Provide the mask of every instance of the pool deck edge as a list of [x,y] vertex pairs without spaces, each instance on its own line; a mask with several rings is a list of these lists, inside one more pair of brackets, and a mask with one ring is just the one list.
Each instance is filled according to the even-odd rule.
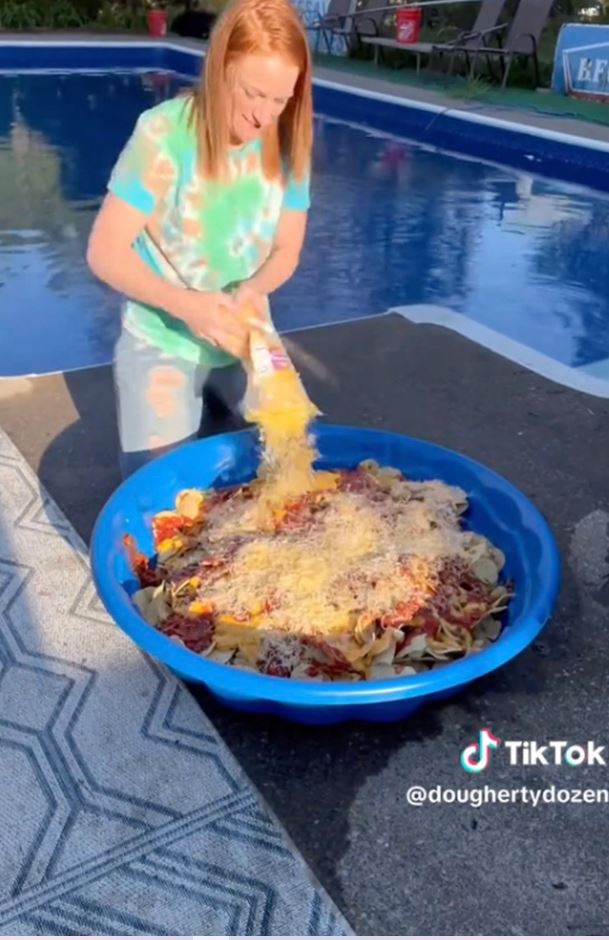
[[421,305],[393,306],[387,313],[396,313],[412,323],[440,326],[453,331],[502,357],[535,373],[555,383],[597,398],[609,399],[609,359],[583,367],[575,367],[562,363],[515,340],[500,332],[486,326],[470,317],[443,306],[420,304]]

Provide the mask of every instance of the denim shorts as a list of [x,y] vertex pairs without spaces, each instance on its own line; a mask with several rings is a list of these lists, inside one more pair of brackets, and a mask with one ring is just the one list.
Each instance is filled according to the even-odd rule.
[[163,352],[123,327],[115,348],[114,379],[120,447],[120,464],[123,477],[128,476],[145,463],[178,445],[205,435],[247,426],[243,414],[243,402],[247,381],[245,371],[239,363],[221,368],[209,369]]

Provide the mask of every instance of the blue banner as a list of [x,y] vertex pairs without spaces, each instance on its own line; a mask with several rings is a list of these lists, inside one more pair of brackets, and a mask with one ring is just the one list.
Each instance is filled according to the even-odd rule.
[[591,99],[609,101],[609,25],[565,24],[560,31],[556,47],[552,83],[552,90],[560,94]]

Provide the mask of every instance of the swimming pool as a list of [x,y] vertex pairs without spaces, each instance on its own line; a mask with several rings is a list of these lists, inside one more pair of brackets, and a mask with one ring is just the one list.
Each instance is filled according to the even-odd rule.
[[[312,209],[306,246],[297,276],[276,295],[273,310],[278,327],[285,331],[379,314],[389,309],[425,305],[451,312],[456,322],[469,324],[470,334],[493,335],[506,350],[518,346],[578,374],[606,376],[609,396],[609,252],[606,154],[592,151],[573,161],[559,140],[510,138],[512,168],[499,164],[510,156],[497,143],[497,133],[482,122],[467,128],[467,148],[459,138],[458,117],[429,109],[402,108],[396,134],[395,104],[329,89],[320,83],[316,89],[316,138]],[[198,57],[176,52],[168,69],[158,47],[90,47],[86,51],[50,46],[0,46],[0,254],[1,375],[37,374],[109,363],[118,327],[117,296],[94,281],[83,262],[86,239],[112,166],[140,111],[185,86],[199,67]],[[541,174],[554,172],[566,177],[559,182]],[[580,184],[592,179],[598,190]],[[467,156],[446,149],[469,149]]]

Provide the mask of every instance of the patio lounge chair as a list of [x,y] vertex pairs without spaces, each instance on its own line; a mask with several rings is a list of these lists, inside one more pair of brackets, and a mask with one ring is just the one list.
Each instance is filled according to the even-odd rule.
[[330,0],[325,14],[313,21],[306,23],[306,30],[317,33],[315,51],[318,52],[321,38],[322,38],[330,55],[332,48],[333,36],[340,35],[347,38],[351,36],[352,30],[351,17],[355,10],[357,0]]
[[509,28],[504,45],[494,46],[487,41],[490,37],[489,32],[482,33],[474,48],[470,47],[467,51],[473,54],[470,70],[470,78],[475,75],[478,57],[482,55],[487,59],[490,69],[492,58],[498,58],[502,75],[501,88],[506,87],[510,71],[514,58],[521,57],[532,61],[536,86],[540,84],[538,49],[540,38],[549,16],[554,0],[521,0],[518,8]]
[[383,21],[388,14],[394,14],[399,7],[395,5],[360,9],[355,8],[357,4],[357,0],[354,7],[346,21],[342,27],[330,27],[330,37],[341,36],[346,44],[347,50],[350,53],[361,47],[362,41],[368,41],[362,37],[379,37]]
[[[419,71],[421,54],[431,56],[438,54],[442,56],[446,53],[451,53],[451,60],[450,67],[452,71],[456,50],[460,51],[468,47],[474,48],[480,41],[480,37],[482,33],[488,34],[502,30],[506,26],[498,26],[497,22],[505,5],[506,0],[482,0],[475,22],[471,30],[461,32],[450,41],[440,42],[421,42],[406,44],[398,42],[396,38],[385,38],[377,35],[361,38],[362,43],[374,47],[374,58],[377,63],[380,48],[390,48],[413,53],[417,59],[417,71]],[[446,27],[438,33],[438,40],[442,40],[442,35],[454,27]]]
[[467,60],[469,51],[475,50],[481,42],[486,43],[493,38],[499,39],[501,34],[507,27],[507,23],[499,24],[499,19],[502,13],[506,0],[483,0],[472,28],[461,33],[449,41],[438,43],[434,43],[430,55],[442,57],[446,55],[450,56],[449,72],[453,71],[455,59],[458,54],[464,54]]

